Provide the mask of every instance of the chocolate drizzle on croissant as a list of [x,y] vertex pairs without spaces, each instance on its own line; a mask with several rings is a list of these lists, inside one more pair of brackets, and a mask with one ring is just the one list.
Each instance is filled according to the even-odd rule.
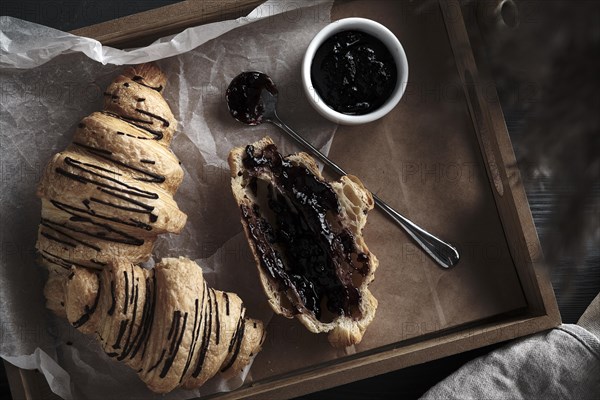
[[78,124],[73,142],[66,150],[55,155],[48,164],[38,188],[38,195],[43,199],[42,220],[39,230],[37,247],[42,257],[42,263],[59,273],[65,273],[73,265],[102,270],[105,264],[117,257],[126,262],[142,262],[148,259],[157,235],[168,232],[179,233],[187,219],[172,198],[184,175],[177,159],[169,149],[169,145],[178,124],[160,92],[165,84],[165,75],[152,63],[129,68],[112,82],[105,92],[104,111],[91,114]]
[[48,308],[66,317],[74,327],[85,333],[96,335],[107,355],[130,366],[153,391],[164,393],[177,387],[196,388],[218,373],[238,374],[260,349],[265,335],[262,322],[245,318],[245,309],[239,297],[209,288],[198,265],[187,259],[165,259],[150,271],[135,264],[149,259],[155,239],[163,232],[179,233],[187,219],[172,198],[184,175],[179,162],[168,148],[177,124],[160,92],[165,84],[164,74],[152,63],[129,68],[110,85],[105,94],[104,111],[91,114],[79,123],[73,141],[66,150],[55,155],[46,168],[37,193],[42,199],[42,214],[37,245],[43,263],[50,271],[44,290]]
[[73,269],[71,278],[66,281],[65,304],[68,320],[82,332],[96,334],[108,356],[123,362],[135,370],[143,381],[154,391],[167,392],[179,386],[189,388],[198,386],[217,373],[237,373],[247,364],[251,357],[259,351],[264,339],[264,329],[262,323],[245,317],[246,309],[235,294],[222,292],[208,287],[202,276],[201,268],[191,260],[183,258],[175,259],[165,259],[152,270],[147,270],[135,265],[119,263],[110,266],[99,273],[84,269]]

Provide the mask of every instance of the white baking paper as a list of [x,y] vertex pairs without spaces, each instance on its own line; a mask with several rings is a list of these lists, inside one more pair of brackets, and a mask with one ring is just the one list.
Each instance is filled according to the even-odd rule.
[[68,399],[146,399],[151,398],[184,399],[237,388],[253,373],[250,367],[242,375],[227,381],[216,377],[197,391],[177,390],[165,396],[158,396],[149,391],[131,369],[106,357],[93,337],[83,335],[45,309],[43,293],[46,272],[36,264],[35,244],[41,204],[34,192],[46,162],[70,142],[76,125],[85,116],[102,108],[102,92],[123,68],[118,65],[157,61],[168,76],[168,85],[164,93],[180,125],[172,146],[185,171],[185,178],[175,198],[189,219],[181,235],[166,235],[158,241],[153,259],[169,256],[186,256],[196,260],[203,268],[207,280],[217,288],[238,292],[248,307],[248,315],[268,322],[272,314],[265,301],[247,245],[242,237],[238,210],[231,195],[226,157],[231,147],[244,145],[268,134],[278,143],[282,153],[298,150],[272,126],[247,127],[229,117],[223,93],[233,77],[244,70],[260,70],[272,76],[279,89],[279,114],[286,122],[323,151],[328,151],[336,126],[320,117],[311,109],[300,88],[300,64],[304,51],[315,34],[330,21],[331,1],[292,2],[288,1],[268,1],[243,18],[191,28],[173,37],[159,40],[148,47],[126,51],[105,47],[96,41],[9,17],[0,17],[0,242],[1,248],[0,271],[0,356],[18,367],[41,370],[54,393]]

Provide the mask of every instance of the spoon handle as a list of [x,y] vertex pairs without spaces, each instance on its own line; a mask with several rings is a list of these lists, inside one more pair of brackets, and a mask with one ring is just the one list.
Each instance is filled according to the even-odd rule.
[[[426,253],[443,268],[449,268],[457,264],[460,258],[459,254],[456,248],[426,231],[405,217],[395,210],[373,193],[372,194],[375,204],[394,221],[401,226]],[[345,171],[318,150],[284,123],[276,115],[272,118],[268,119],[268,121],[279,127],[300,145],[306,149],[320,161],[329,167],[339,175],[348,175]]]
[[459,263],[460,256],[456,248],[433,235],[417,225],[399,213],[382,200],[376,194],[372,193],[375,204],[393,220],[401,226],[421,247],[431,258],[444,268],[449,268]]
[[340,167],[323,154],[316,148],[302,137],[299,135],[276,116],[276,117],[268,121],[272,123],[280,128],[284,131],[293,139],[300,145],[311,152],[317,159],[325,164],[329,167],[335,172],[340,175],[347,175],[347,173]]

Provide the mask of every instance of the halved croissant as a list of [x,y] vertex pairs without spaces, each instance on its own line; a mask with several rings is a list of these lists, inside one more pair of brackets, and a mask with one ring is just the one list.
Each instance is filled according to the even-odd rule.
[[125,363],[135,371],[151,390],[161,393],[169,392],[177,387],[192,388],[197,387],[219,372],[230,374],[238,373],[260,349],[264,338],[264,329],[261,321],[246,318],[244,305],[237,295],[212,289],[204,281],[201,268],[191,260],[182,258],[165,258],[151,270],[128,263],[119,262],[111,264],[101,272],[74,266],[64,286],[55,290],[65,290],[65,307],[68,321],[82,332],[96,335],[107,355]]
[[297,317],[312,333],[329,332],[328,340],[335,347],[346,347],[360,342],[367,327],[373,320],[378,302],[368,288],[378,264],[377,258],[369,251],[362,234],[368,212],[374,205],[371,194],[356,177],[347,175],[334,182],[325,181],[314,161],[306,152],[282,156],[270,138],[266,137],[256,143],[233,149],[229,156],[232,191],[242,213],[241,221],[257,265],[262,284],[272,309],[277,313],[289,318]]

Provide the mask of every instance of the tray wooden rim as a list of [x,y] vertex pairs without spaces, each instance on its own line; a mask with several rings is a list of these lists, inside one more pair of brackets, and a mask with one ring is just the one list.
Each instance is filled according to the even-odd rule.
[[96,39],[104,45],[121,48],[126,48],[147,45],[159,38],[180,32],[189,27],[245,16],[250,11],[265,0],[223,0],[215,1],[187,0],[181,2],[157,8],[77,29],[69,32],[76,35]]

